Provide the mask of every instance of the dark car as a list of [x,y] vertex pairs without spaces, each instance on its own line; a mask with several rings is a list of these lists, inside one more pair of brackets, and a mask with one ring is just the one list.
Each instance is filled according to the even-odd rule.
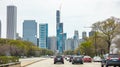
[[70,56],[69,62],[71,62],[73,58],[73,56]]
[[54,60],[54,64],[57,64],[55,63],[60,62],[64,64],[64,58],[61,56],[55,56]]
[[120,67],[120,55],[116,54],[110,54],[104,58],[101,63],[101,67],[107,66],[105,67],[111,66],[115,66],[113,67],[119,66]]
[[72,64],[78,63],[83,64],[83,57],[81,56],[74,56],[72,60]]

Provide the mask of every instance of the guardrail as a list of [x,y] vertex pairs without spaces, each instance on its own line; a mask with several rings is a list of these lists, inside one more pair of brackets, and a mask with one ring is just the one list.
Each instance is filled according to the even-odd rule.
[[11,62],[13,63],[1,64],[0,67],[21,67],[21,62]]

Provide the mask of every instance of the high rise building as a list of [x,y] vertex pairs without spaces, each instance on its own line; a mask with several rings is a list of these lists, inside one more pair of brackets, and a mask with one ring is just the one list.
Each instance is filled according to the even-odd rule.
[[56,46],[57,48],[56,43],[56,37],[52,36],[54,37],[48,37],[48,47],[49,45],[48,49],[52,50],[55,54],[56,50]]
[[79,34],[77,30],[75,30],[74,33],[74,39],[79,39]]
[[77,30],[75,30],[74,33],[74,38],[73,36],[74,44],[74,49],[78,48],[79,44],[79,34]]
[[37,46],[37,22],[34,20],[24,20],[23,25],[23,40],[32,42],[33,43]]
[[82,39],[83,39],[87,37],[87,33],[85,32],[86,31],[82,32]]
[[74,40],[71,38],[69,38],[65,40],[65,51],[70,50],[74,50]]
[[47,43],[48,39],[48,24],[39,24],[39,47],[42,48],[48,48],[48,43],[47,45],[48,41]]
[[1,37],[1,33],[2,35],[1,30],[2,26],[1,25],[1,19],[0,22],[0,39]]
[[56,15],[56,31],[57,35],[56,33],[57,39],[57,45],[56,43],[57,47],[57,51],[58,53],[62,53],[63,51],[63,23],[60,23],[60,12],[61,11],[57,10]]
[[16,35],[17,23],[17,7],[12,5],[8,6],[7,7],[7,36],[5,36],[9,39],[16,39]]
[[89,37],[94,35],[95,33],[95,31],[90,31],[89,33]]

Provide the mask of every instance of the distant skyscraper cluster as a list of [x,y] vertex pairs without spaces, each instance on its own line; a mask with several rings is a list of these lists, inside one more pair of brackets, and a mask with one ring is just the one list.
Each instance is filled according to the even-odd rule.
[[[63,30],[64,30],[63,27],[63,23],[61,23],[60,18],[60,10],[57,10],[56,13],[56,36],[48,37],[48,25],[47,23],[43,24],[41,23],[40,22],[39,27],[38,26],[36,20],[24,20],[23,25],[23,38],[20,38],[18,33],[16,32],[17,30],[17,7],[13,5],[9,5],[11,6],[7,6],[7,33],[6,38],[9,39],[15,39],[13,40],[20,39],[25,41],[29,41],[31,42],[37,46],[41,48],[49,49],[56,53],[63,53],[63,51],[68,50],[75,50],[80,44],[80,43],[84,41],[83,39],[87,37],[86,32],[83,32],[82,35],[82,39],[79,39],[79,33],[77,29],[76,31],[75,29],[74,34],[73,38],[68,38],[67,40],[67,33],[64,33]],[[94,33],[92,30],[89,34],[89,36],[92,36]],[[0,38],[1,36],[1,19],[0,21]],[[37,29],[38,27],[40,29]]]
[[32,42],[33,43],[37,46],[41,48],[48,48],[48,43],[47,45],[48,41],[47,43],[48,39],[48,24],[39,24],[39,38],[37,38],[37,22],[34,20],[24,20],[23,25],[23,40]]

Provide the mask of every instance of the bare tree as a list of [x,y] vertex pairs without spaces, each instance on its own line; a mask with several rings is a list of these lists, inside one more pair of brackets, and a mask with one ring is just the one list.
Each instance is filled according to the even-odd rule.
[[118,35],[117,27],[118,29],[118,23],[117,23],[115,18],[113,17],[109,18],[108,19],[104,21],[100,21],[96,23],[95,22],[92,26],[94,30],[95,29],[103,35],[99,35],[99,37],[105,40],[105,41],[108,45],[108,54],[110,49],[112,39],[114,38],[117,33]]

